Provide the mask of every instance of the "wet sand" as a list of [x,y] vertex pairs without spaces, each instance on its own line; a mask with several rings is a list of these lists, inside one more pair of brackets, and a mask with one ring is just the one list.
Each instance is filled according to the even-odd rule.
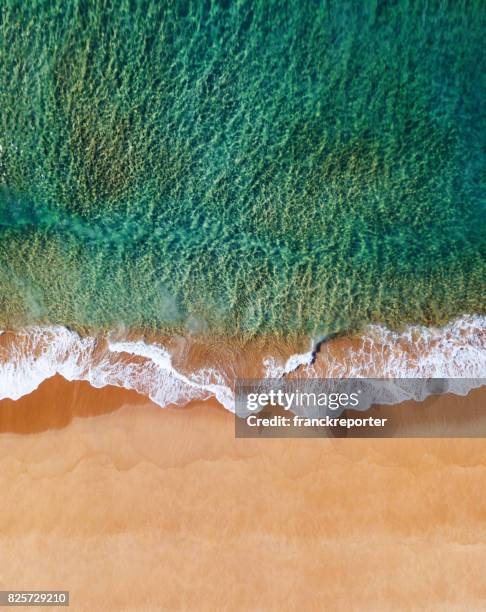
[[[161,409],[137,394],[111,388],[95,390],[86,383],[68,383],[59,377],[44,382],[36,392],[16,402],[0,401],[0,589],[70,589],[72,610],[250,610],[389,610],[394,609],[477,610],[486,608],[486,586],[483,579],[486,556],[486,439],[255,439],[235,440],[233,417],[212,402],[198,403],[182,409]],[[462,406],[473,414],[486,398],[483,388],[465,398],[443,398],[445,412]],[[398,410],[407,415],[405,403]]]

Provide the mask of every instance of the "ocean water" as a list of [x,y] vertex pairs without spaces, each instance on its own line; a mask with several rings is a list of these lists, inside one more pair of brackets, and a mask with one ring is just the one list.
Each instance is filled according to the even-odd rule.
[[486,10],[485,2],[245,1],[12,1],[0,1],[0,329],[0,384],[0,398],[19,398],[55,374],[101,386],[110,384],[138,390],[162,406],[213,397],[232,411],[234,378],[291,375],[314,376],[437,377],[463,380],[452,385],[461,395],[486,378],[486,192],[485,188]]
[[486,5],[483,1],[244,1],[16,1],[0,1],[0,327],[59,326],[87,333],[117,329],[250,337],[267,334],[317,337],[359,330],[372,323],[400,331],[404,325],[444,325],[461,315],[485,315],[486,243],[485,173]]

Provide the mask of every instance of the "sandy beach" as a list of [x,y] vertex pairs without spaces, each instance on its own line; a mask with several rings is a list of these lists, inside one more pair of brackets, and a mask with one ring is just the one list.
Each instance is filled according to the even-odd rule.
[[[483,569],[486,558],[485,498],[486,443],[480,439],[335,439],[235,440],[233,416],[211,402],[197,403],[181,409],[161,409],[137,394],[114,388],[94,389],[84,382],[69,383],[58,377],[45,381],[37,391],[18,401],[0,401],[0,482],[2,494],[0,565],[0,589],[69,589],[72,610],[208,610],[231,609],[293,610],[484,609],[486,602]],[[441,397],[442,410],[453,411],[460,406],[473,413],[485,403],[484,387],[465,398]],[[407,403],[396,408],[416,421],[420,412]]]

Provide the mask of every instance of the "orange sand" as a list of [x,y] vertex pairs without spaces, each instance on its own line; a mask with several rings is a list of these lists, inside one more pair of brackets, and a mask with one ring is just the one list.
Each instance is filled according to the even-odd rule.
[[[70,589],[72,610],[100,611],[181,609],[188,610],[477,610],[486,608],[484,568],[486,561],[486,439],[427,439],[359,440],[334,439],[234,440],[232,415],[209,403],[164,411],[135,394],[116,389],[93,390],[87,383],[67,383],[58,377],[46,382],[27,399],[0,402],[0,589]],[[475,390],[467,399],[445,398],[445,410],[484,402],[485,392]]]

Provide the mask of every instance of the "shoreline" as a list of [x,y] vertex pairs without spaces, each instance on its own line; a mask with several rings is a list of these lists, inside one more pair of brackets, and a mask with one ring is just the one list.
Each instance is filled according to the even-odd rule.
[[[17,400],[0,399],[0,434],[9,433],[24,435],[64,429],[77,419],[94,418],[112,414],[126,406],[140,410],[158,411],[162,416],[181,413],[192,414],[195,409],[203,407],[206,412],[227,414],[233,424],[234,417],[213,397],[202,402],[195,400],[183,406],[174,405],[163,408],[135,391],[113,386],[95,388],[85,381],[68,381],[58,374],[42,383],[35,391]],[[394,433],[400,432],[402,437],[428,437],[422,431],[430,431],[430,437],[447,437],[448,431],[454,436],[454,429],[448,429],[451,425],[468,437],[475,437],[475,429],[481,423],[481,431],[486,431],[486,385],[469,390],[466,396],[449,393],[430,395],[422,401],[410,399],[389,405],[375,405],[364,412],[346,409],[342,414],[343,418],[386,418],[390,421],[385,430],[387,437],[393,437]],[[376,429],[364,427],[359,437],[372,438]],[[347,437],[344,429],[337,437]]]
[[132,390],[149,398],[160,406],[184,405],[194,401],[203,401],[213,397],[230,412],[234,409],[233,389],[235,379],[295,377],[308,378],[486,378],[486,316],[463,316],[441,328],[408,327],[403,332],[395,332],[379,326],[368,326],[360,336],[338,336],[318,343],[303,338],[298,345],[273,342],[271,338],[262,337],[246,344],[222,339],[167,336],[145,338],[104,336],[81,336],[63,327],[41,328],[27,328],[21,332],[0,332],[0,398],[17,399],[33,391],[45,380],[57,374],[69,380],[87,381],[95,387],[115,386]]

